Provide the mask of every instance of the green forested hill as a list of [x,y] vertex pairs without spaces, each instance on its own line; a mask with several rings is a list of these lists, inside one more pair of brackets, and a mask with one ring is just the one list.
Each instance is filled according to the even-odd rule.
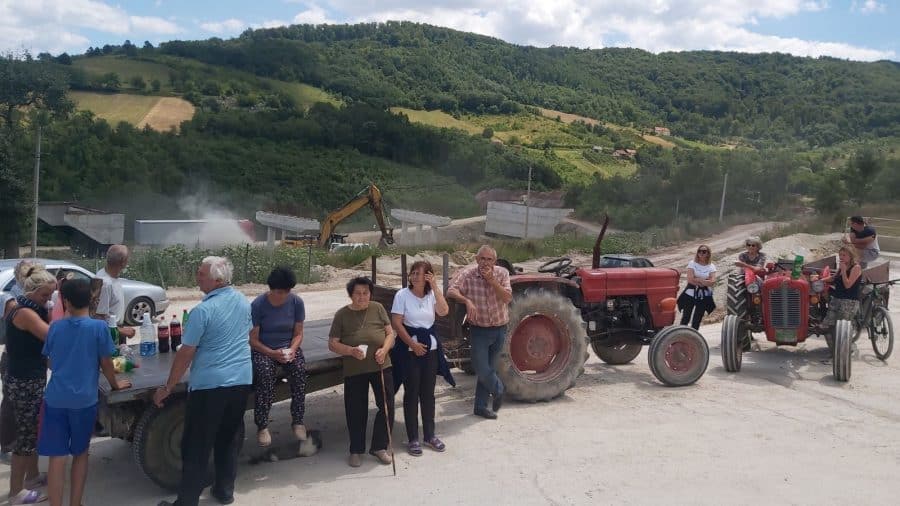
[[162,44],[160,52],[244,70],[263,76],[309,83],[357,100],[384,107],[399,106],[421,109],[465,110],[475,112],[513,112],[521,104],[541,106],[621,124],[641,126],[667,125],[675,135],[715,143],[736,137],[757,141],[757,146],[802,144],[810,147],[831,145],[844,140],[900,134],[900,65],[894,62],[861,63],[828,58],[800,58],[782,54],[755,54],[711,52],[650,53],[635,49],[610,48],[595,50],[559,47],[541,48],[517,46],[493,38],[410,22],[325,26],[298,25],[264,30],[251,30],[232,40],[175,41]]

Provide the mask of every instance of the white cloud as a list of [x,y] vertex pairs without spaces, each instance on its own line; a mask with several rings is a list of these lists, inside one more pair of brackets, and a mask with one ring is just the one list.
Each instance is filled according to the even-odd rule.
[[328,15],[324,9],[315,4],[309,4],[307,9],[299,13],[293,18],[293,22],[297,24],[334,24],[338,22],[329,18]]
[[234,34],[238,33],[250,25],[242,20],[231,18],[223,21],[215,22],[206,22],[200,24],[200,28],[207,32],[218,34]]
[[864,14],[879,13],[886,12],[886,4],[873,0],[865,0],[861,2],[856,0],[854,0],[851,5],[851,11],[858,11]]
[[157,17],[130,16],[131,27],[139,32],[148,33],[168,35],[176,34],[182,31],[178,25],[170,21]]

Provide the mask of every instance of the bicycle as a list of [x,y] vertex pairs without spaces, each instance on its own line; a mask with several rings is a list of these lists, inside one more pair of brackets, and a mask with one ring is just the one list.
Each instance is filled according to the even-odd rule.
[[892,321],[887,305],[887,286],[892,286],[900,282],[900,278],[882,282],[864,282],[864,286],[871,286],[871,290],[863,292],[860,301],[860,308],[852,322],[855,329],[854,342],[860,337],[862,329],[866,328],[877,358],[884,361],[891,355],[893,349],[894,335]]

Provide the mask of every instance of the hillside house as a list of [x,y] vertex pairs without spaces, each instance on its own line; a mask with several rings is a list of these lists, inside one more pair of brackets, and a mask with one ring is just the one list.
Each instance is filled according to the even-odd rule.
[[670,130],[666,127],[659,126],[655,126],[653,130],[656,135],[663,136],[671,136],[671,134]]
[[634,149],[617,149],[612,152],[613,157],[621,159],[634,159],[638,151]]

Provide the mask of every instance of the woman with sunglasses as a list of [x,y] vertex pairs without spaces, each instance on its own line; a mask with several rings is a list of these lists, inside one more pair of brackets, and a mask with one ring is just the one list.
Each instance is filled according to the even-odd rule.
[[745,242],[746,251],[741,253],[734,265],[740,268],[749,268],[754,270],[757,274],[761,275],[765,273],[765,266],[767,261],[767,257],[761,250],[762,245],[761,240],[757,237],[751,235]]
[[699,329],[704,313],[710,313],[716,308],[712,295],[712,288],[715,284],[716,274],[716,267],[711,261],[711,251],[709,245],[701,245],[698,249],[694,259],[687,265],[687,285],[678,300],[679,307],[682,311],[681,324],[686,326],[689,322],[694,329]]

